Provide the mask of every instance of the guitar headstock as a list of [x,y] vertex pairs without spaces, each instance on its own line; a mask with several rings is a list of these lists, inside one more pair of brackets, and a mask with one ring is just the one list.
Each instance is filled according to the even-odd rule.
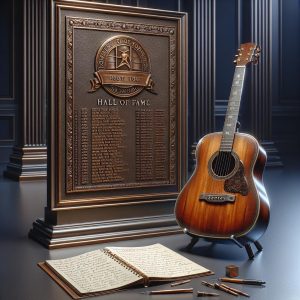
[[249,63],[252,62],[255,64],[259,63],[258,62],[258,59],[260,55],[261,50],[260,47],[253,43],[244,43],[246,44],[241,44],[240,48],[238,50],[238,54],[235,55],[235,57],[234,64],[235,62],[237,66],[245,66]]

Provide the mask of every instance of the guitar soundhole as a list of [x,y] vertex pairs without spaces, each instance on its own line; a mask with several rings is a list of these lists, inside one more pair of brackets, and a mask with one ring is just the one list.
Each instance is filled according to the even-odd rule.
[[235,170],[236,164],[236,159],[231,152],[227,152],[221,151],[213,158],[211,165],[212,170],[214,174],[218,177],[226,178],[229,175]]

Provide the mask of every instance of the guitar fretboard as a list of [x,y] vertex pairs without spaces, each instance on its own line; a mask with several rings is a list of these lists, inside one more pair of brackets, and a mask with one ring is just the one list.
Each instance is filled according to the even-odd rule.
[[246,66],[237,66],[235,70],[232,86],[227,109],[221,142],[220,151],[231,152],[237,123],[240,106],[241,99],[242,93]]

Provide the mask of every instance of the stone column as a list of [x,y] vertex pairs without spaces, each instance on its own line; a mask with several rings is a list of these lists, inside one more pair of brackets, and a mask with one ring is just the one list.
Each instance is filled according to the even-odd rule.
[[47,4],[45,0],[25,0],[21,2],[22,19],[19,23],[22,41],[20,52],[23,56],[21,65],[19,68],[20,87],[19,108],[19,131],[18,143],[14,148],[7,169],[4,173],[5,176],[16,180],[26,180],[45,179],[47,175],[47,159],[46,136],[46,104],[47,78],[46,74],[47,44],[46,46],[47,34],[46,29],[47,19],[46,6]]
[[253,132],[267,152],[268,156],[267,166],[278,166],[282,165],[277,149],[271,139],[272,137],[272,0],[253,0],[251,3],[251,40],[261,46],[261,54],[258,65],[252,69],[251,86],[251,124]]
[[189,146],[190,154],[189,165],[191,171],[194,167],[195,149],[200,137],[214,130],[214,110],[215,88],[215,7],[216,5],[215,0],[191,0],[189,1],[181,1],[181,10],[189,13],[189,62],[189,109],[188,113],[189,123]]

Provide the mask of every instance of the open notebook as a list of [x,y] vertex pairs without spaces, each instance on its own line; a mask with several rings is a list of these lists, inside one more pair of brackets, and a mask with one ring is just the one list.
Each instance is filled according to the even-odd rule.
[[135,285],[142,284],[146,286],[152,281],[171,281],[181,279],[213,274],[212,272],[160,244],[155,244],[150,246],[138,247],[106,247],[105,249],[92,251],[84,254],[64,259],[52,260],[48,260],[38,265],[44,270],[75,299],[109,293],[123,288]]

